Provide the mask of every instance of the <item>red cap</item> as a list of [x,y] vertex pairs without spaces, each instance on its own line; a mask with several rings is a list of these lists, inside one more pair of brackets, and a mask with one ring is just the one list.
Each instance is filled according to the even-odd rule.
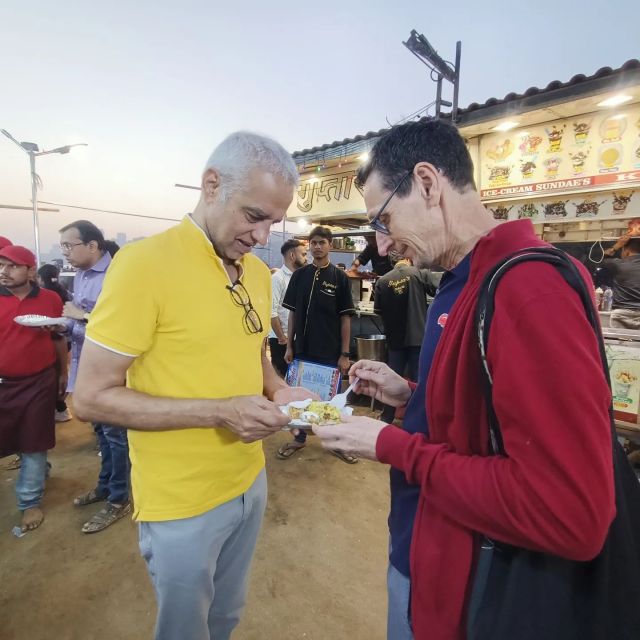
[[13,243],[7,238],[3,236],[0,236],[0,250],[7,246],[11,246]]
[[5,258],[17,265],[23,266],[34,267],[36,266],[36,259],[34,254],[30,250],[25,247],[16,245],[10,245],[0,249],[0,258]]

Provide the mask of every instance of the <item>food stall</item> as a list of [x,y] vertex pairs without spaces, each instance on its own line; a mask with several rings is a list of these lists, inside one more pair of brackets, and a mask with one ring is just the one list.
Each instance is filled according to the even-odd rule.
[[[602,259],[602,242],[616,238],[624,233],[629,219],[640,215],[640,60],[630,60],[617,69],[603,68],[590,76],[578,75],[566,82],[554,81],[544,88],[531,87],[521,94],[511,93],[502,99],[492,98],[481,104],[474,103],[457,111],[456,123],[466,140],[474,165],[476,183],[482,202],[498,221],[528,218],[532,221],[539,236],[553,243],[590,243],[594,245],[593,263]],[[363,197],[355,182],[356,173],[376,141],[386,129],[294,152],[293,156],[300,170],[300,186],[287,215],[290,220],[299,222],[301,230],[317,224],[329,225],[336,232],[351,236],[368,231]],[[357,298],[362,303],[364,289],[360,288]],[[440,114],[449,119],[452,114]]]
[[[567,82],[553,81],[545,88],[531,87],[522,94],[510,93],[504,99],[491,98],[483,104],[474,103],[458,111],[457,124],[465,138],[474,163],[476,182],[482,201],[497,220],[531,219],[541,237],[553,241],[584,241],[610,238],[626,227],[626,219],[640,215],[640,60],[630,60],[618,69],[602,68],[591,76],[577,75]],[[301,179],[297,195],[288,213],[288,219],[358,230],[366,221],[363,197],[355,182],[356,169],[367,159],[369,150],[386,129],[295,152],[293,156],[300,169]]]

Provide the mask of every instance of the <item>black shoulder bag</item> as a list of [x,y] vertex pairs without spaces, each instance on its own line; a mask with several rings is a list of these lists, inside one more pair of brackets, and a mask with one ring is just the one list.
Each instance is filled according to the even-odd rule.
[[[469,606],[467,627],[469,640],[640,640],[640,485],[617,438],[611,405],[610,415],[616,507],[617,511],[601,553],[590,562],[578,562],[501,543],[484,537],[476,570]],[[496,288],[505,272],[522,262],[536,261],[552,264],[580,297],[588,319],[597,336],[605,375],[610,385],[609,372],[599,320],[586,285],[574,263],[561,251],[551,248],[532,248],[520,251],[501,262],[487,274],[480,289],[476,311],[476,323],[483,368],[483,385],[489,420],[490,448],[493,455],[507,456],[492,400],[492,380],[486,357],[489,332],[494,310]]]

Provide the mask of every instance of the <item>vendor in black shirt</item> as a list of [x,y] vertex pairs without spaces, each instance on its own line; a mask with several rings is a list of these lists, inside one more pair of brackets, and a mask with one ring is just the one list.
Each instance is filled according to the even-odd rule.
[[[285,361],[290,364],[294,358],[336,367],[345,375],[349,370],[350,316],[354,311],[349,279],[345,272],[330,263],[329,254],[332,238],[331,231],[325,227],[318,226],[311,231],[309,238],[309,248],[314,262],[293,272],[282,305],[289,310],[288,339]],[[305,445],[306,433],[300,433],[293,442],[283,446],[278,452],[278,458],[287,459]],[[358,459],[336,452],[342,460],[352,463]]]
[[384,275],[392,270],[392,265],[388,256],[381,256],[379,255],[375,236],[366,236],[367,245],[363,252],[359,254],[353,263],[350,271],[353,272],[357,271],[358,267],[366,265],[369,262],[371,262],[373,271],[379,276]]
[[[382,317],[388,348],[388,365],[394,372],[413,381],[417,381],[420,352],[424,335],[427,310],[427,295],[434,296],[436,288],[431,282],[429,272],[412,266],[410,259],[403,259],[397,254],[392,254],[390,258],[395,267],[384,276],[377,280],[375,288],[375,311]],[[380,419],[388,424],[392,424],[395,414],[395,408],[386,404]]]
[[[636,237],[626,234],[619,239],[614,246],[604,252],[606,257],[602,265],[610,272],[613,278],[613,309],[610,320],[610,326],[614,328],[620,328],[640,330],[640,237]],[[621,258],[608,257],[613,255],[621,249]]]

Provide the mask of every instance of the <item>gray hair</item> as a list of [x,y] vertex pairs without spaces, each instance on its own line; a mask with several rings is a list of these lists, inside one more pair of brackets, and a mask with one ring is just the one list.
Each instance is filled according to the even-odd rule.
[[231,194],[241,189],[252,169],[259,168],[283,178],[285,182],[295,189],[299,180],[298,170],[290,154],[276,141],[265,136],[245,131],[240,131],[231,134],[226,138],[214,149],[205,166],[204,172],[210,169],[216,170],[222,178],[221,185],[221,197],[223,201],[227,200]]

